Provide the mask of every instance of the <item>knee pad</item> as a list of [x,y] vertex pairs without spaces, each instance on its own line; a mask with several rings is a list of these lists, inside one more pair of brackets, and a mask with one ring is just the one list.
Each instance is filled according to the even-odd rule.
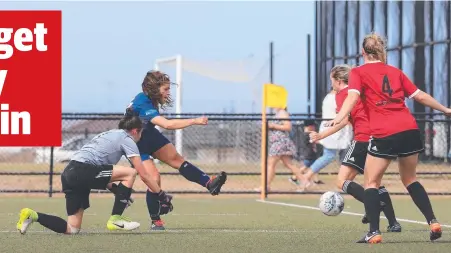
[[80,228],[76,228],[74,227],[69,224],[68,225],[70,229],[70,234],[78,234],[80,232]]

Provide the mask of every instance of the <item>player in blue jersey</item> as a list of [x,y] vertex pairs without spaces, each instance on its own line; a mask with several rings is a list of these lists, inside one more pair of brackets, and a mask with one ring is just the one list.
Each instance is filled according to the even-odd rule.
[[[148,71],[142,83],[142,92],[136,95],[126,110],[126,114],[131,115],[139,115],[145,125],[140,141],[137,143],[144,166],[147,170],[152,171],[152,175],[157,182],[161,185],[161,181],[160,174],[153,162],[153,157],[178,170],[180,174],[188,180],[196,183],[208,189],[212,195],[218,195],[227,178],[227,174],[223,171],[217,176],[210,177],[201,170],[183,158],[176,150],[172,144],[155,126],[171,130],[182,129],[194,125],[206,125],[208,121],[207,117],[203,117],[192,119],[167,119],[159,114],[159,108],[165,108],[171,106],[172,102],[170,95],[170,85],[172,84],[168,75],[159,71]],[[148,210],[152,221],[151,230],[164,230],[163,222],[158,214],[159,205],[158,194],[148,189],[146,199]]]

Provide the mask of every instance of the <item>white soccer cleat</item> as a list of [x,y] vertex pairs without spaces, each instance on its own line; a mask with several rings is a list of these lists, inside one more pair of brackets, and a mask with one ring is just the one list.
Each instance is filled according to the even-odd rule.
[[134,230],[140,227],[140,223],[131,221],[129,218],[122,216],[116,215],[112,215],[114,216],[111,216],[107,224],[107,227],[110,231],[121,230],[129,231]]

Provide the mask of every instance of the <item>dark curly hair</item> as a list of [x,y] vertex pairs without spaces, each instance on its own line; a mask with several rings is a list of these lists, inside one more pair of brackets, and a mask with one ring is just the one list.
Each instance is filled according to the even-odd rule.
[[129,131],[133,129],[137,129],[140,130],[144,127],[143,126],[141,119],[137,116],[133,115],[125,115],[120,121],[117,128],[122,129]]
[[162,99],[160,92],[160,87],[164,84],[174,84],[170,80],[169,76],[163,72],[159,71],[152,70],[147,73],[142,83],[142,89],[143,93],[147,95],[151,100],[154,107],[157,108],[160,104],[162,109],[172,106],[173,102],[172,98],[169,96],[165,101],[161,101]]

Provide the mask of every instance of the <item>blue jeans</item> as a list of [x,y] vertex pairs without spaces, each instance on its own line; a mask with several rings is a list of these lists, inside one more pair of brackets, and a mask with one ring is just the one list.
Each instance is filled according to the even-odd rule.
[[316,160],[310,167],[311,170],[315,173],[317,173],[328,165],[332,162],[333,162],[338,152],[342,150],[334,149],[330,149],[324,148],[323,151],[323,155]]
[[314,162],[316,160],[309,160],[305,159],[307,160],[303,160],[303,163],[305,167],[310,168],[310,167]]

